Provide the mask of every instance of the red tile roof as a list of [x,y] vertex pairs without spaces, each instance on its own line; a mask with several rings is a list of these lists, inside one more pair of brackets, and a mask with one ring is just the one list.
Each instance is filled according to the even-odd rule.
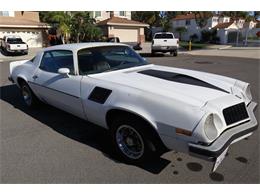
[[149,25],[138,21],[130,20],[124,18],[116,17],[112,17],[110,18],[109,18],[105,20],[98,22],[97,25],[101,25],[116,24],[121,24],[138,25],[149,26]]
[[221,23],[220,23],[213,27],[215,29],[223,29],[227,28],[234,23],[232,20],[231,22]]
[[31,28],[48,28],[49,26],[48,24],[35,21],[30,20],[20,19],[13,17],[8,17],[2,16],[4,17],[0,17],[0,26],[3,27],[11,27],[22,28],[26,26],[26,27]]
[[172,19],[175,20],[184,20],[191,19],[195,19],[195,14],[186,14],[184,15],[178,15],[174,18]]

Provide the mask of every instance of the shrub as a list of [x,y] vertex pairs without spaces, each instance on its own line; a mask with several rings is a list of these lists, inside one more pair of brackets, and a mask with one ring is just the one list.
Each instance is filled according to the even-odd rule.
[[190,36],[190,40],[194,42],[195,41],[197,41],[199,37],[198,36],[195,32],[194,34]]

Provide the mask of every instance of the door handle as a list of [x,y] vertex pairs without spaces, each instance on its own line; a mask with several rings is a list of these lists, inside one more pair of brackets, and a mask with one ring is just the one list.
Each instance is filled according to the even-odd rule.
[[36,79],[39,77],[36,75],[35,75],[31,78]]

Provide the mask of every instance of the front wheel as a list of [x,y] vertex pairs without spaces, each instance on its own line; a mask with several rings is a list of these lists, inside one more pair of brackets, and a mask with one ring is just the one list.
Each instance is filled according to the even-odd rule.
[[27,83],[26,82],[22,82],[21,87],[21,91],[24,102],[26,105],[27,106],[31,108],[32,108],[36,107],[39,103],[39,100],[38,99],[34,94]]
[[130,117],[121,117],[116,119],[112,124],[112,140],[115,147],[116,151],[120,156],[123,161],[133,164],[137,164],[146,161],[146,160],[156,156],[155,151],[151,150],[155,147],[152,147],[153,143],[151,137],[147,133],[152,129],[142,121],[138,119],[134,118]]

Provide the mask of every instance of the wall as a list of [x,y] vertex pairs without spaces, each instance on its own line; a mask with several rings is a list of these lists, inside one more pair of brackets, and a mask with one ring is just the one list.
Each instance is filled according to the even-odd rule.
[[186,27],[187,31],[186,33],[182,33],[182,35],[181,40],[188,41],[190,40],[190,36],[194,34],[197,34],[198,38],[200,39],[201,36],[200,29],[197,25],[196,21],[195,19],[191,19],[190,21],[190,25],[186,25],[186,20],[173,20],[172,23],[172,27],[174,35],[177,38],[179,38],[179,34],[175,29],[179,27]]

